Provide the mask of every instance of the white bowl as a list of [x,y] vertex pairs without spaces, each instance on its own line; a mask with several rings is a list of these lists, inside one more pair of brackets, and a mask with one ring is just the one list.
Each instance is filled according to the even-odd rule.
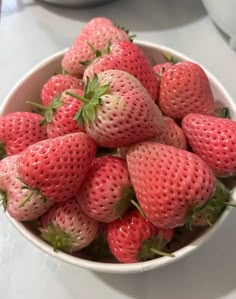
[[[21,234],[39,248],[50,255],[58,259],[80,267],[96,271],[114,273],[133,273],[142,272],[161,267],[174,262],[182,258],[191,253],[205,243],[223,223],[229,214],[230,208],[227,208],[222,214],[215,224],[210,228],[197,230],[194,234],[180,236],[178,241],[173,245],[176,249],[174,258],[170,257],[162,257],[148,261],[131,264],[107,263],[91,261],[79,256],[73,256],[63,252],[54,252],[51,246],[46,243],[37,235],[33,225],[29,223],[21,223],[13,219],[6,213],[9,219]],[[60,63],[66,49],[48,58],[28,72],[13,88],[0,107],[0,117],[14,111],[25,111],[30,109],[24,100],[36,100],[40,98],[40,91],[46,80],[50,78],[53,74],[61,71]],[[162,62],[164,61],[162,53],[168,53],[181,61],[187,60],[192,61],[192,59],[166,47],[147,42],[139,41],[135,43],[140,46],[144,52],[153,64]],[[205,70],[210,82],[213,93],[216,100],[221,102],[230,108],[232,118],[236,119],[236,106],[232,98],[214,76]],[[188,244],[179,249],[180,242]],[[236,198],[235,189],[231,197]]]

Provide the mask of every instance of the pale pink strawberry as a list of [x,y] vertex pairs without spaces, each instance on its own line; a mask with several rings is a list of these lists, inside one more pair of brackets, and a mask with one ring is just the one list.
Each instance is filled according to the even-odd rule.
[[98,57],[85,69],[83,77],[85,82],[88,77],[93,80],[94,75],[104,71],[113,69],[126,71],[138,79],[146,89],[154,101],[158,100],[157,99],[158,93],[158,86],[155,73],[150,62],[139,47],[131,42],[126,40],[122,41],[117,41],[108,47],[104,55]]
[[[60,95],[53,99],[51,103],[47,106],[42,105],[38,103],[28,101],[28,103],[36,107],[41,110],[44,117],[42,121],[41,120],[41,124],[47,127],[47,133],[49,138],[53,138],[64,135],[77,132],[84,132],[85,130],[82,124],[78,125],[77,121],[74,118],[82,106],[84,104],[79,100],[74,98],[68,95],[63,91]],[[70,89],[70,91],[79,96],[83,96],[84,92],[82,89]]]
[[11,155],[6,157],[1,160],[0,161],[0,190],[4,190],[6,187],[5,188],[5,183],[8,178],[10,173],[13,171],[14,171],[16,163],[18,156],[19,155]]
[[204,160],[217,176],[230,176],[236,173],[236,122],[232,120],[216,117],[199,114],[192,113],[187,115],[184,118],[182,122],[182,127],[189,143],[193,151]]
[[53,202],[49,200],[45,201],[40,194],[35,193],[31,195],[31,191],[23,188],[24,184],[20,181],[16,166],[16,161],[17,155],[8,157],[14,157],[11,160],[12,165],[5,179],[4,188],[0,190],[5,193],[5,208],[9,215],[13,218],[19,221],[28,221],[35,220],[47,211],[53,204]]
[[164,116],[164,128],[161,134],[151,139],[150,141],[152,141],[164,144],[173,146],[177,148],[186,150],[187,149],[187,145],[186,138],[183,131],[181,127],[179,127],[177,123],[171,118],[167,116]]
[[41,100],[43,105],[47,106],[51,103],[54,98],[58,96],[64,91],[68,89],[83,89],[83,82],[77,78],[72,76],[68,74],[56,74],[58,75],[54,75],[48,79],[48,80],[43,86],[41,90]]
[[68,73],[81,78],[86,67],[88,62],[89,62],[96,58],[96,55],[92,47],[101,52],[106,46],[108,42],[112,43],[119,40],[129,40],[129,37],[126,31],[117,27],[108,19],[104,18],[99,18],[97,21],[96,18],[88,22],[85,26],[81,32],[77,37],[70,48],[65,54],[62,61],[62,66]]
[[132,199],[134,199],[134,194],[132,189],[126,162],[118,157],[108,156],[100,156],[102,157],[95,158],[91,167],[88,172],[80,189],[76,196],[76,198],[83,212],[90,217],[98,221],[108,223],[122,216],[130,204]]
[[84,214],[77,203],[74,198],[73,198],[64,203],[58,203],[53,206],[47,213],[42,216],[41,221],[41,225],[40,229],[42,238],[52,245],[54,250],[60,250],[65,251],[71,253],[82,249],[88,245],[93,241],[97,234],[99,225],[98,222],[90,218]]
[[191,113],[214,114],[215,106],[213,96],[206,73],[201,66],[195,63],[185,61],[187,62],[180,62],[175,64],[164,72],[161,78],[160,89],[160,94],[158,104],[163,113],[175,119],[179,119],[183,118],[186,114]]
[[35,113],[27,112],[13,112],[3,116],[0,120],[0,140],[1,156],[8,155],[13,155],[17,154],[21,152],[30,145],[35,143],[41,140],[48,139],[47,135],[46,128],[40,126],[40,122],[44,118],[40,115]]
[[148,219],[144,219],[141,215],[137,210],[132,210],[124,215],[123,219],[118,219],[112,222],[107,225],[107,237],[109,246],[111,251],[118,261],[124,263],[133,263],[153,259],[162,255],[166,255],[175,256],[162,251],[165,250],[167,244],[171,241],[174,232],[173,229],[167,229],[159,228],[153,225]]
[[129,171],[133,187],[138,201],[145,215],[152,223],[158,227],[171,228],[183,225],[188,217],[190,212],[194,207],[204,205],[207,200],[211,197],[215,190],[215,178],[212,172],[205,162],[193,153],[170,146],[152,142],[143,142],[130,147],[126,157]]
[[47,199],[59,202],[69,199],[77,193],[96,153],[96,146],[93,140],[85,133],[79,132],[45,140],[37,143],[29,147],[20,154],[17,160],[17,166],[20,178],[31,190],[38,192]]
[[[134,77],[126,72],[118,70],[108,70],[94,76],[93,81],[88,80],[84,97],[77,97],[85,102],[78,116],[78,121],[83,122],[87,133],[94,139],[99,146],[108,148],[127,146],[136,142],[155,136],[160,133],[163,127],[163,118],[161,112],[141,83]],[[73,95],[71,92],[67,94]]]

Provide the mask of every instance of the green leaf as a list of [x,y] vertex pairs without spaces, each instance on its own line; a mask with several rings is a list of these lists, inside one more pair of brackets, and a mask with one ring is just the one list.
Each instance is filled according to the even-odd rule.
[[95,120],[96,116],[96,112],[95,105],[91,104],[93,103],[88,103],[86,107],[85,107],[83,112],[84,112],[83,118],[86,124],[90,123],[88,122],[93,122]]

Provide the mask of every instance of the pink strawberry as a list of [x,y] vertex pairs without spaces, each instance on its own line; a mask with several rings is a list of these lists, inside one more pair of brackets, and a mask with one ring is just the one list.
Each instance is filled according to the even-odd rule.
[[[127,146],[131,144],[154,136],[161,132],[163,125],[163,118],[159,109],[140,82],[134,77],[126,72],[118,70],[109,70],[95,75],[93,81],[88,80],[85,90],[85,95],[82,97],[78,97],[84,104],[78,115],[78,119],[81,123],[83,120],[86,131],[96,142],[100,147],[116,147]],[[67,92],[70,96],[74,93]]]
[[162,76],[160,86],[160,94],[158,104],[163,113],[173,118],[178,119],[183,118],[187,113],[193,113],[214,114],[215,106],[213,96],[209,83],[208,79],[204,71],[198,64],[191,62],[179,62],[174,65],[165,71]]
[[41,92],[41,96],[42,104],[46,106],[47,106],[51,103],[54,98],[58,96],[64,91],[68,89],[83,89],[83,82],[77,78],[67,74],[56,74],[58,75],[54,75],[48,79],[48,80],[43,86]]
[[164,128],[161,134],[151,139],[151,141],[153,141],[164,144],[169,145],[182,149],[186,150],[187,149],[187,145],[186,138],[183,131],[181,127],[179,127],[175,121],[171,118],[167,116],[164,116]]
[[228,119],[224,119],[217,117],[191,113],[185,116],[182,122],[182,127],[190,145],[194,153],[195,153],[203,159],[214,172],[218,176],[230,176],[236,173],[236,122],[232,120]]
[[[44,118],[41,122],[41,125],[46,125],[47,129],[48,138],[52,138],[72,133],[79,132],[84,132],[85,130],[82,125],[78,125],[77,121],[73,119],[82,106],[82,102],[75,98],[67,95],[64,91],[60,95],[53,99],[51,103],[47,106],[42,105],[35,102],[26,101],[26,102],[35,106],[41,110],[44,114]],[[84,91],[81,89],[71,89],[70,91],[77,95],[82,96]]]
[[101,51],[107,46],[108,42],[112,43],[119,40],[129,40],[129,37],[126,31],[115,26],[109,19],[103,18],[96,18],[88,22],[64,56],[62,62],[62,66],[68,73],[81,78],[86,67],[88,62],[96,58],[96,56],[92,48],[93,46],[97,51]]
[[[19,221],[28,221],[35,220],[44,213],[53,205],[53,201],[44,201],[41,195],[36,193],[31,196],[31,191],[23,188],[24,184],[18,179],[19,175],[16,168],[16,162],[19,155],[13,155],[1,160],[0,167],[1,171],[0,178],[0,186],[1,192],[3,196],[3,205],[6,210],[10,216]],[[5,167],[1,167],[4,163]],[[30,197],[28,201],[28,197]]]
[[133,186],[138,201],[147,218],[158,227],[171,228],[183,225],[189,215],[190,210],[197,206],[203,206],[215,191],[215,178],[205,162],[193,153],[170,146],[152,142],[144,142],[135,145],[130,148],[127,154],[127,163]]
[[117,157],[109,156],[102,156],[98,158],[95,158],[91,167],[87,174],[81,187],[76,196],[78,203],[85,214],[98,221],[108,223],[122,216],[126,209],[129,207],[130,203],[134,196],[131,187],[127,166],[125,161]]
[[165,247],[171,240],[173,236],[173,229],[167,229],[159,228],[155,226],[148,220],[143,218],[137,210],[133,210],[125,214],[125,215],[122,219],[118,219],[112,222],[107,225],[107,237],[109,246],[111,251],[118,261],[125,263],[131,263],[153,259],[161,255],[167,255],[174,256],[171,254],[164,253]]
[[80,250],[88,245],[93,241],[97,234],[98,228],[99,227],[98,222],[90,218],[84,214],[77,203],[74,198],[73,198],[64,203],[58,203],[53,206],[47,213],[42,216],[41,221],[41,225],[40,229],[42,238],[52,245],[54,250],[60,250],[65,251],[71,253]]
[[83,78],[85,82],[87,77],[91,79],[95,76],[93,75],[104,71],[113,69],[126,71],[138,79],[146,89],[154,101],[158,100],[157,99],[158,91],[158,86],[155,73],[150,62],[148,60],[140,48],[131,42],[126,40],[114,42],[111,46],[107,48],[107,52],[103,55],[97,58],[90,64],[89,64],[84,73]]
[[7,114],[0,119],[0,138],[1,158],[4,154],[9,155],[13,155],[17,154],[21,152],[30,145],[42,140],[47,139],[47,135],[46,128],[40,126],[40,122],[44,118],[40,115],[35,113],[27,112],[15,112]]
[[37,143],[29,147],[20,154],[17,161],[17,166],[20,178],[28,187],[31,190],[39,193],[48,200],[52,200],[57,202],[64,201],[75,195],[78,191],[94,157],[96,152],[96,146],[93,140],[85,133],[79,132],[45,140]]

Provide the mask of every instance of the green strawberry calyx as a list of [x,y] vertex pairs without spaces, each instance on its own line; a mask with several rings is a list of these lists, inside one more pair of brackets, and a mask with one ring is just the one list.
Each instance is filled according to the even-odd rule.
[[0,203],[2,206],[4,210],[5,211],[6,211],[7,205],[7,193],[5,191],[1,190],[0,191]]
[[121,24],[115,23],[114,25],[119,29],[123,30],[127,35],[128,36],[130,41],[133,42],[133,40],[136,36],[136,34],[130,34],[130,30],[125,27],[120,25]]
[[52,122],[53,121],[53,117],[59,107],[61,107],[64,103],[61,99],[61,94],[57,95],[52,101],[49,106],[45,106],[41,104],[34,102],[30,101],[26,101],[27,104],[30,104],[39,109],[42,113],[44,117],[42,121],[40,121],[40,125],[48,124]]
[[53,247],[54,251],[60,250],[64,251],[68,251],[68,252],[72,250],[74,246],[74,241],[75,241],[74,237],[70,234],[66,232],[59,225],[55,225],[51,223],[46,226],[42,228],[39,228],[39,229],[41,233],[41,237],[49,243]]
[[0,141],[0,160],[6,157],[6,153],[5,144],[4,143]]
[[163,256],[174,257],[176,256],[172,253],[170,253],[163,251],[168,242],[168,241],[163,238],[163,234],[161,233],[157,234],[159,235],[153,237],[149,239],[145,239],[142,241],[140,249],[139,248],[137,256],[139,260],[144,261],[153,259],[159,256]]
[[41,193],[40,192],[37,188],[30,188],[19,176],[18,179],[24,184],[21,187],[21,189],[29,190],[30,192],[28,194],[19,205],[19,208],[21,208],[25,206],[25,205],[31,198],[34,194],[40,194],[40,195],[44,204],[45,203],[47,202],[47,198]]
[[90,80],[89,76],[88,78],[87,76],[87,82],[85,87],[84,96],[80,96],[70,91],[66,91],[65,94],[69,95],[79,100],[83,103],[83,105],[78,111],[75,115],[73,119],[77,120],[78,124],[82,123],[87,125],[90,122],[94,122],[96,118],[96,110],[97,106],[101,104],[102,96],[109,93],[108,92],[111,86],[108,84],[104,85],[100,85],[97,74],[95,74],[93,80]]
[[113,211],[114,214],[119,216],[119,218],[122,218],[125,213],[131,205],[133,200],[135,200],[135,195],[134,190],[132,186],[123,186],[122,189],[120,198],[116,205],[114,206]]
[[221,107],[217,109],[216,113],[219,115],[216,115],[222,118],[224,118],[231,119],[230,112],[229,108],[227,107]]
[[169,62],[173,64],[175,64],[179,61],[170,54],[166,52],[162,54],[164,58],[167,62]]
[[[91,43],[87,41],[88,46],[89,46],[94,53],[95,54],[95,58],[96,58],[100,57],[106,54],[109,54],[111,51],[111,41],[110,39],[104,49],[100,51],[101,50],[96,49]],[[91,60],[80,61],[80,64],[84,66],[87,66],[91,64],[94,60],[95,59],[91,59]]]
[[209,226],[212,226],[218,218],[225,208],[227,206],[236,207],[236,205],[228,201],[230,194],[230,192],[228,188],[218,179],[217,178],[216,184],[216,188],[214,193],[206,203],[200,206],[201,205],[197,205],[195,206],[190,208],[187,214],[187,216],[185,220],[185,224],[187,228],[192,229],[192,225],[193,225],[195,220],[200,216],[202,217]]

